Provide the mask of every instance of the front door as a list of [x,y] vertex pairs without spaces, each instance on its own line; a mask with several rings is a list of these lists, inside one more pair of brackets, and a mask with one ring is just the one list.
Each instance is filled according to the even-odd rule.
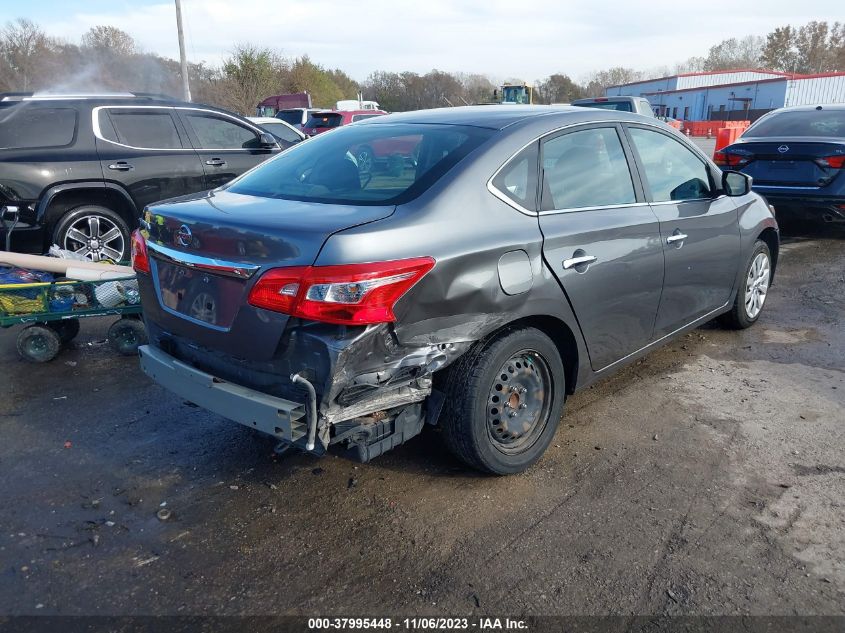
[[98,107],[94,113],[96,143],[97,151],[105,180],[119,185],[128,192],[140,214],[146,205],[165,199],[204,190],[204,173],[198,156],[181,130],[172,108],[135,106]]
[[655,327],[656,337],[670,333],[723,306],[729,301],[740,262],[740,238],[737,220],[737,209],[732,199],[720,194],[708,167],[703,159],[670,132],[629,125],[628,133],[639,160],[645,191],[660,222],[660,232],[665,253],[664,287]]
[[630,153],[625,146],[620,126],[610,125],[582,128],[548,138],[542,142],[540,227],[544,238],[543,252],[547,264],[557,277],[571,303],[584,335],[593,369],[599,370],[647,345],[651,340],[662,287],[664,266],[658,221],[650,206],[644,201],[629,167]]
[[262,147],[257,130],[247,126],[235,118],[209,110],[186,108],[177,108],[180,114],[193,144],[202,162],[205,172],[206,188],[211,189],[220,187],[280,151],[280,147],[270,148]]

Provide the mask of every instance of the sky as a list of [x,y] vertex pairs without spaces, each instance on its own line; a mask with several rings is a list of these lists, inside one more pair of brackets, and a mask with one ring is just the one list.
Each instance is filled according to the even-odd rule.
[[[845,3],[841,0],[745,0],[741,3],[683,2],[674,3],[632,0],[364,0],[182,0],[189,61],[218,64],[240,42],[275,48],[288,58],[306,54],[327,68],[340,68],[361,82],[374,70],[426,72],[434,68],[451,72],[479,72],[496,78],[535,81],[558,71],[580,80],[593,71],[618,65],[644,70],[673,65],[692,56],[705,56],[710,46],[726,38],[764,34],[785,24],[800,25],[812,20],[845,21]],[[48,34],[76,42],[90,26],[109,24],[129,32],[145,51],[178,59],[174,0],[0,0],[0,23],[23,16],[39,23]]]

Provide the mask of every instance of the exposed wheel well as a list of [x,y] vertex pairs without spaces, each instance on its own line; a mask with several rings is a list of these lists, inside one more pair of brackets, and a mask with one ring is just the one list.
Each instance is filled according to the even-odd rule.
[[579,363],[578,354],[578,349],[575,337],[568,325],[563,321],[555,317],[546,315],[526,317],[509,323],[501,330],[494,332],[490,336],[498,335],[502,330],[512,329],[520,327],[533,327],[539,329],[552,339],[559,350],[564,367],[566,382],[566,394],[574,393],[577,381]]
[[773,280],[777,266],[779,251],[779,240],[777,232],[774,228],[770,227],[763,230],[757,238],[764,241],[767,245],[771,254],[772,260],[772,278]]
[[137,226],[139,213],[135,208],[125,197],[115,190],[107,188],[91,188],[74,189],[60,192],[54,196],[47,207],[45,214],[45,224],[48,228],[50,233],[48,239],[52,239],[52,231],[59,219],[68,211],[82,205],[98,205],[111,209],[120,215],[127,223],[131,230]]

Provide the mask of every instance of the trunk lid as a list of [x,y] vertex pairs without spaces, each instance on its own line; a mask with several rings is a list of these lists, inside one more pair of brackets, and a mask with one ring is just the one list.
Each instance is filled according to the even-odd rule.
[[150,296],[145,303],[145,315],[166,330],[207,347],[250,359],[270,359],[275,352],[287,321],[286,315],[266,312],[247,304],[249,291],[259,276],[269,268],[311,265],[327,238],[335,232],[388,217],[393,213],[395,206],[360,206],[313,203],[257,197],[218,190],[172,200],[154,205],[144,214],[150,236],[147,240],[155,302]]
[[742,171],[754,178],[754,184],[762,186],[825,187],[832,183],[844,170],[824,166],[820,159],[830,156],[845,155],[845,144],[834,139],[798,137],[771,138],[742,140],[726,148],[727,152],[746,156],[751,162],[741,167]]

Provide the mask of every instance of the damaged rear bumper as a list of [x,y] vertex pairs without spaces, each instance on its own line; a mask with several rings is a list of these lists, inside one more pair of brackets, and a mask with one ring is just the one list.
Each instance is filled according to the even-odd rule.
[[251,428],[264,432],[290,444],[304,444],[308,430],[306,405],[270,395],[222,380],[185,364],[157,348],[147,345],[139,347],[141,367],[143,371],[154,380],[182,398],[212,412]]

